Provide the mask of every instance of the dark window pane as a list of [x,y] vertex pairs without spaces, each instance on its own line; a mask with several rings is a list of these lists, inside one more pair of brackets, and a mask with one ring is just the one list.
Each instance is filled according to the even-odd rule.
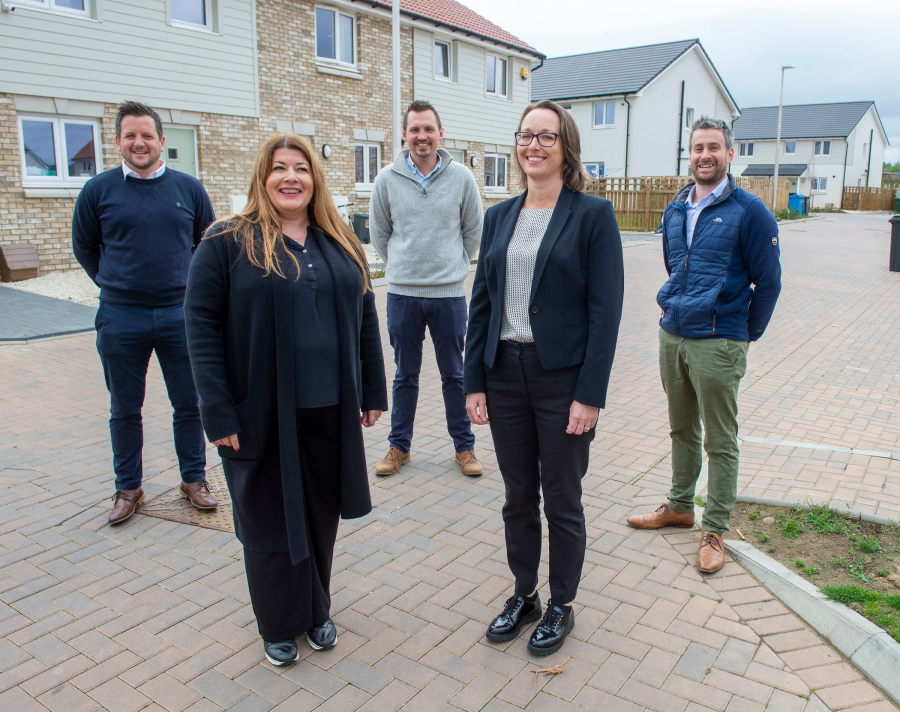
[[55,0],[54,7],[81,11],[85,10],[85,0]]
[[504,96],[507,96],[507,61],[498,59],[497,62],[497,79],[498,93]]
[[606,125],[613,125],[615,122],[615,110],[616,106],[615,102],[606,102]]
[[485,182],[485,187],[495,187],[495,158],[492,156],[485,156],[484,162]]
[[601,103],[594,104],[594,125],[597,126],[603,125],[604,121],[604,116],[605,104]]
[[206,9],[206,0],[171,0],[171,11],[173,20],[205,26],[207,24]]
[[506,187],[506,157],[497,157],[497,164],[496,187]]
[[377,175],[379,167],[377,157],[378,152],[376,147],[370,146],[369,149],[369,182],[372,183]]
[[64,128],[67,166],[69,177],[93,177],[96,173],[95,148],[94,144],[93,127],[89,125],[64,123]]
[[365,182],[365,177],[364,170],[365,166],[364,155],[364,148],[361,146],[355,146],[355,182],[360,184]]
[[831,141],[825,141],[824,144],[824,154],[826,155],[830,155]]
[[489,93],[496,93],[496,58],[492,56],[488,56],[486,60],[486,91]]
[[437,77],[450,78],[449,61],[449,45],[442,43],[436,43],[434,47],[435,74]]
[[748,146],[748,150],[747,155],[749,156],[753,156],[754,154],[754,144],[749,142]]
[[353,51],[353,20],[350,16],[339,15],[340,41],[339,45],[340,51],[340,61],[347,63],[352,64],[354,60]]
[[335,14],[333,11],[320,8],[316,8],[316,36],[317,56],[332,59],[336,59],[335,45]]
[[26,169],[26,176],[57,176],[55,148],[53,133],[53,123],[45,121],[22,120],[22,127]]

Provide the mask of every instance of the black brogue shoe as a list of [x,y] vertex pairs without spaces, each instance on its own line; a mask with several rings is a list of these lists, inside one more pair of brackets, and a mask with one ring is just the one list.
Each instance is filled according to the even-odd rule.
[[532,634],[527,647],[530,652],[537,655],[548,655],[557,651],[561,648],[568,634],[574,627],[575,615],[572,609],[567,613],[560,607],[554,604],[551,598],[548,602],[548,606],[543,618]]
[[539,619],[541,614],[541,604],[539,596],[536,596],[535,601],[530,603],[523,596],[513,596],[506,601],[502,613],[495,618],[489,626],[486,635],[489,640],[497,642],[509,641],[518,636],[523,627]]

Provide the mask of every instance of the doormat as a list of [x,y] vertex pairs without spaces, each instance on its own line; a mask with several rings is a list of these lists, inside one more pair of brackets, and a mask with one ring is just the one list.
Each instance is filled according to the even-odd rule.
[[218,502],[218,508],[210,510],[199,510],[181,495],[179,487],[174,488],[140,505],[136,511],[141,514],[162,519],[225,532],[234,532],[231,499],[221,466],[217,466],[206,473],[206,478],[210,486],[212,494]]

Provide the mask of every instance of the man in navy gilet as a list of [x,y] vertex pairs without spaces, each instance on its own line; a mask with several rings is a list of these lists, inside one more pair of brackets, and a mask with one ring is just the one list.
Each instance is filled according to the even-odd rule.
[[125,521],[144,497],[142,488],[143,406],[149,357],[155,350],[174,411],[173,424],[175,446],[182,480],[181,493],[197,507],[206,510],[218,506],[205,479],[205,443],[186,343],[183,308],[185,287],[192,254],[205,229],[215,220],[211,202],[201,183],[193,177],[166,167],[160,156],[165,144],[160,116],[147,105],[129,101],[120,105],[116,119],[116,146],[124,159],[121,165],[96,176],[85,184],[76,203],[72,227],[74,255],[101,290],[97,320],[97,346],[111,398],[110,427],[116,488],[109,523]]
[[708,497],[703,516],[697,568],[709,574],[724,566],[723,535],[736,500],[739,455],[738,446],[737,396],[741,378],[745,375],[749,344],[761,337],[773,313],[782,286],[777,223],[762,200],[736,186],[727,170],[734,154],[732,129],[725,121],[703,117],[692,125],[689,160],[694,178],[664,210],[662,249],[669,278],[656,297],[662,312],[659,336],[660,377],[667,396],[672,445],[672,485],[667,502],[652,513],[631,515],[627,523],[641,529],[656,529],[664,526],[693,527],[695,487],[701,470],[703,447],[708,454]]

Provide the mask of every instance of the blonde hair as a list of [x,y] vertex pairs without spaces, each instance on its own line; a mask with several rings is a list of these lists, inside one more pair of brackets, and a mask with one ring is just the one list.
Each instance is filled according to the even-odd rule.
[[[286,275],[275,253],[276,246],[284,243],[281,220],[266,191],[266,182],[273,169],[273,157],[276,150],[282,148],[299,150],[309,163],[313,180],[313,194],[309,206],[311,223],[338,243],[359,268],[365,292],[370,290],[368,263],[362,247],[353,231],[342,220],[329,192],[321,162],[309,143],[299,135],[287,133],[273,136],[262,147],[256,159],[248,191],[248,202],[243,210],[227,217],[207,229],[204,239],[227,232],[232,233],[236,240],[243,239],[244,252],[252,265],[265,270],[266,275],[274,273],[282,278]],[[257,226],[261,228],[262,244],[258,246],[254,234]],[[283,250],[293,262],[299,273],[299,264],[289,249]]]

